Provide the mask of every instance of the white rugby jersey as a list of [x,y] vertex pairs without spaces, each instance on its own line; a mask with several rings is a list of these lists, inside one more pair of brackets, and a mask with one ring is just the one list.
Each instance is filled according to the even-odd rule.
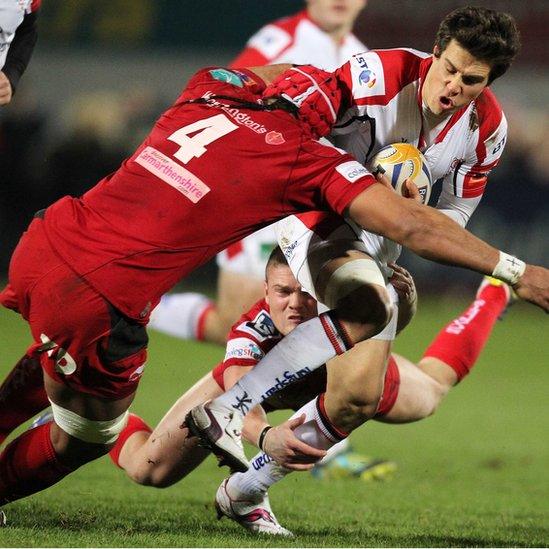
[[0,68],[4,66],[9,48],[15,35],[16,30],[23,21],[25,14],[35,11],[40,7],[40,0],[0,0]]
[[347,95],[344,99],[350,107],[339,120],[334,132],[338,146],[353,154],[360,161],[367,164],[380,148],[394,142],[408,142],[419,148],[426,157],[434,181],[442,180],[442,192],[437,206],[464,227],[478,204],[485,189],[488,174],[498,164],[506,141],[507,123],[498,101],[489,89],[485,89],[478,98],[446,119],[427,136],[423,135],[422,98],[422,85],[432,61],[432,55],[411,49],[376,50],[356,55],[337,71],[339,77],[347,86]]
[[366,46],[359,41],[353,34],[347,35],[339,46],[335,44],[331,37],[315,23],[310,18],[305,10],[291,16],[283,18],[263,27],[250,38],[245,49],[232,63],[232,67],[247,67],[278,63],[312,64],[320,68],[331,71],[340,66],[353,55],[367,50]]

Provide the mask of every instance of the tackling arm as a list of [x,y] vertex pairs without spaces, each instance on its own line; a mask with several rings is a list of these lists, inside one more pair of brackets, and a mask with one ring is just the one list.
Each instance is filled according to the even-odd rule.
[[501,252],[475,236],[444,215],[434,209],[418,204],[414,201],[404,199],[381,184],[374,184],[355,198],[348,207],[348,216],[365,229],[389,238],[405,246],[422,257],[442,263],[463,267],[485,274],[493,275],[513,285],[515,290],[520,297],[537,305],[549,313],[549,270],[542,267],[527,265],[522,275],[513,263],[513,259],[517,264],[522,263]]

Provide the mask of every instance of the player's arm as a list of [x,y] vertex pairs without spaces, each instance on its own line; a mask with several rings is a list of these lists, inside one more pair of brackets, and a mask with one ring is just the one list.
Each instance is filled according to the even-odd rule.
[[501,252],[462,228],[460,225],[435,209],[401,197],[380,183],[374,183],[352,200],[347,210],[348,216],[365,229],[387,237],[405,246],[422,257],[442,263],[463,267],[485,274],[493,275],[511,284],[520,297],[537,305],[549,312],[549,270],[539,266],[527,265],[513,257]]
[[28,64],[32,55],[33,50],[37,40],[37,10],[25,15],[23,21],[16,30],[14,37],[7,54],[5,63],[0,72],[0,105],[4,105],[10,102],[18,83]]

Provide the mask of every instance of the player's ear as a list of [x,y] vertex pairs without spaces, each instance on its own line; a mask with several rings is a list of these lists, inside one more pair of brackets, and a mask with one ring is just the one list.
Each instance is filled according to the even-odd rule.
[[264,281],[264,288],[265,300],[267,304],[269,304],[268,289],[268,285],[267,281]]
[[433,54],[437,59],[440,58],[442,51],[439,45],[437,44],[435,44],[433,48]]

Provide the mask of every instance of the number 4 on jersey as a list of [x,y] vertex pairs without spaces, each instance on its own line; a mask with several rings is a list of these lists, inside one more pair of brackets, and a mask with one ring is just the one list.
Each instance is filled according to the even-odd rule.
[[[238,128],[238,126],[232,122],[223,114],[219,114],[198,121],[183,127],[171,134],[167,139],[172,141],[181,146],[180,148],[173,156],[185,164],[193,158],[197,158],[203,155],[206,151],[206,146]],[[190,138],[188,135],[198,132]]]

